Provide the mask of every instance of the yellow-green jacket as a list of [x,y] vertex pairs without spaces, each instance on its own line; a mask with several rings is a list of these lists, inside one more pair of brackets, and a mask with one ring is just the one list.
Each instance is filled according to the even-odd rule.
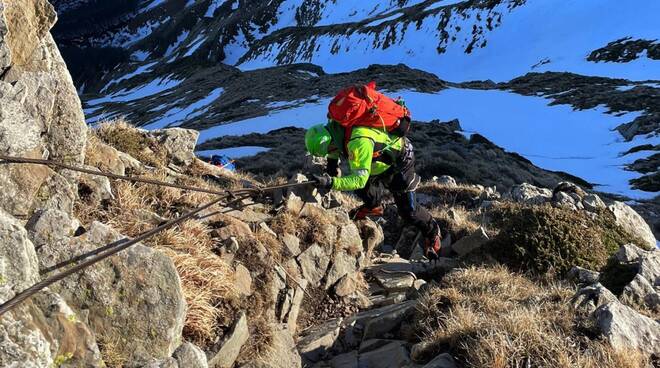
[[344,145],[344,128],[332,120],[326,127],[332,136],[332,145],[327,158],[347,160],[350,170],[349,175],[334,178],[332,189],[340,191],[351,191],[364,188],[370,176],[376,176],[385,172],[395,163],[404,143],[404,139],[390,134],[378,128],[362,127],[353,127],[348,143]]

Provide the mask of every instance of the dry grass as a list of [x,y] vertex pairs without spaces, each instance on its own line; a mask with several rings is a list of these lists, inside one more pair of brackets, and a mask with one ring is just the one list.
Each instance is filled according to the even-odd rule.
[[[230,265],[213,253],[215,244],[210,235],[211,229],[205,224],[198,221],[191,220],[148,239],[144,244],[164,252],[172,259],[182,280],[183,290],[189,309],[184,330],[185,336],[196,343],[203,346],[214,339],[219,325],[228,320],[227,311],[221,304],[236,300],[237,296],[233,283],[233,271]],[[157,225],[145,218],[144,213],[157,213],[166,218],[172,218],[189,209],[207,202],[212,198],[209,194],[182,191],[178,189],[116,181],[114,185],[115,200],[111,202],[103,209],[79,202],[76,207],[77,217],[85,223],[95,220],[104,222],[130,238]],[[208,186],[199,179],[182,179],[179,183],[198,186]],[[156,172],[149,176],[162,181],[169,179],[162,173]]]
[[434,197],[435,205],[450,206],[457,206],[470,207],[475,204],[475,198],[479,197],[482,191],[470,185],[460,184],[455,186],[451,186],[430,181],[430,182],[421,183],[417,190],[418,193],[427,194]]
[[100,123],[95,131],[96,136],[105,143],[119,150],[132,156],[142,162],[151,166],[160,167],[165,163],[166,152],[162,149],[157,141],[151,138],[142,131],[136,128],[121,118]]
[[421,297],[416,323],[422,340],[428,344],[424,352],[425,359],[429,359],[442,352],[449,351],[467,367],[632,367],[645,367],[649,362],[638,352],[616,352],[606,345],[597,341],[592,341],[576,332],[573,313],[570,309],[569,298],[575,293],[572,289],[556,283],[534,280],[510,272],[504,267],[489,268],[472,268],[449,274],[439,287],[435,287]]
[[107,368],[123,368],[127,361],[127,360],[120,351],[118,347],[119,341],[114,340],[107,337],[101,334],[97,334],[97,341],[103,362]]

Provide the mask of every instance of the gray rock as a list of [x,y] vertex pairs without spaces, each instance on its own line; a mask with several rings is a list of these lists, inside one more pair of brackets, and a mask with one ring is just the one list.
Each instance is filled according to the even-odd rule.
[[322,278],[324,277],[329,264],[329,258],[318,244],[313,244],[299,255],[297,259],[301,267],[303,275],[312,285],[318,286]]
[[164,129],[151,131],[151,133],[159,142],[162,148],[166,150],[168,157],[174,164],[181,165],[190,165],[195,158],[194,150],[199,136],[199,132],[191,129],[173,128]]
[[48,243],[62,242],[73,236],[80,225],[78,221],[71,218],[67,213],[57,210],[46,210],[35,213],[25,226],[31,240],[36,249]]
[[648,354],[656,354],[660,353],[660,323],[654,320],[640,314],[631,308],[617,302],[611,302],[600,307],[593,313],[599,330],[614,348],[619,349],[624,349],[628,348],[637,349]]
[[3,303],[15,296],[18,293],[40,280],[39,271],[39,262],[34,247],[28,236],[28,232],[24,229],[20,222],[0,209],[0,303]]
[[409,365],[411,362],[408,350],[404,341],[396,341],[388,344],[377,349],[360,355],[359,358],[359,367],[364,368],[399,368]]
[[462,238],[452,245],[452,250],[461,256],[464,256],[483,246],[485,244],[490,240],[483,227],[481,227],[473,233],[469,235]]
[[328,321],[305,332],[305,334],[298,341],[297,346],[301,356],[306,360],[312,362],[317,362],[323,358],[329,351],[335,343],[339,334],[342,321],[341,319],[334,319]]
[[97,168],[102,171],[118,175],[126,175],[126,165],[120,157],[120,152],[113,147],[100,141],[98,138],[91,136],[88,139],[88,146],[87,153],[85,157],[85,164],[89,166]]
[[641,258],[639,264],[639,269],[638,274],[642,277],[646,279],[649,283],[655,286],[660,286],[660,251],[654,250],[655,251],[646,252]]
[[631,282],[627,285],[624,288],[620,298],[624,302],[628,303],[630,305],[644,305],[646,297],[650,295],[656,293],[653,287],[646,278],[643,277],[638,273]]
[[589,315],[602,305],[613,302],[619,302],[615,295],[610,292],[607,288],[600,284],[596,284],[594,285],[588,286],[578,290],[571,300],[571,304],[575,310],[585,314],[585,315]]
[[296,236],[289,234],[281,234],[280,239],[284,245],[291,256],[295,257],[299,255],[301,251],[300,246],[300,241]]
[[577,203],[575,199],[569,194],[564,192],[557,192],[553,197],[553,203],[558,206],[561,207],[573,210],[577,210]]
[[632,244],[627,244],[620,247],[618,251],[615,253],[614,258],[619,264],[624,265],[635,264],[637,267],[641,259],[647,252]]
[[598,195],[594,194],[588,194],[583,198],[582,203],[584,207],[587,211],[595,212],[599,210],[607,208],[606,207],[606,205]]
[[252,287],[252,278],[250,272],[246,267],[239,263],[235,268],[234,277],[234,284],[239,294],[246,296],[252,295],[253,292]]
[[0,318],[0,366],[12,368],[37,368],[50,367],[53,361],[50,349],[50,344],[43,332],[40,330],[36,323],[39,319],[34,317],[35,312],[25,304],[19,306],[11,313],[7,313]]
[[417,301],[408,301],[402,303],[371,310],[363,314],[358,314],[356,317],[358,324],[364,325],[363,339],[381,337],[385,334],[391,332],[400,326],[401,322],[408,318],[414,311],[417,305]]
[[331,287],[344,276],[348,274],[352,274],[356,272],[358,268],[358,263],[356,257],[351,255],[345,251],[341,250],[336,253],[333,258],[332,263],[327,273],[326,278],[326,283],[325,288],[328,289]]
[[294,289],[293,295],[291,298],[291,305],[285,321],[288,329],[292,334],[295,334],[297,330],[297,320],[300,313],[300,308],[302,304],[303,300],[305,296],[305,290],[307,286],[307,280],[302,280],[298,281],[299,286]]
[[[313,204],[320,205],[322,202],[322,198],[321,196],[313,185],[309,185],[305,186],[301,186],[295,187],[289,189],[286,195],[289,202],[293,198],[297,197],[303,202],[309,204]],[[303,183],[311,180],[304,175],[299,173],[292,177],[288,180],[288,184]],[[292,194],[296,197],[291,197]]]
[[375,279],[379,282],[381,286],[389,292],[396,291],[404,291],[412,287],[416,279],[414,276],[408,273],[404,272],[388,273],[381,271],[374,274]]
[[650,247],[651,249],[655,249],[656,245],[656,239],[652,232],[650,227],[640,215],[629,206],[622,202],[615,202],[607,208],[614,214],[617,223],[627,231],[643,240],[646,246]]
[[357,351],[352,351],[347,353],[336,356],[330,361],[330,368],[358,368],[358,355]]
[[349,274],[346,274],[335,284],[334,289],[334,293],[339,297],[347,297],[353,295],[357,290],[357,282],[353,276]]
[[445,353],[435,357],[435,358],[421,368],[458,368],[453,358],[450,354]]
[[177,360],[174,358],[171,357],[163,359],[151,362],[141,366],[140,368],[181,368],[178,364]]
[[282,325],[275,325],[271,327],[271,334],[272,338],[271,343],[271,349],[255,363],[260,364],[254,367],[281,368],[300,368],[302,365],[302,359],[296,348],[295,342],[292,336],[292,332]]
[[[78,178],[78,192],[84,194],[81,199],[96,204],[101,203],[102,201],[114,199],[110,179],[104,176],[85,174],[80,174]],[[86,169],[97,170],[95,167],[85,166]]]
[[511,199],[517,202],[527,203],[532,204],[539,204],[544,203],[548,201],[552,198],[552,191],[546,188],[540,188],[533,185],[527,183],[523,183],[523,184],[512,187],[511,191],[509,195]]
[[456,180],[452,177],[448,175],[443,175],[439,177],[434,177],[433,179],[436,183],[450,187],[454,187],[458,186]]
[[176,360],[178,364],[179,368],[208,368],[208,364],[206,356],[204,352],[194,344],[187,342],[185,342],[175,350],[173,356]]
[[229,333],[225,336],[220,349],[208,362],[208,366],[211,368],[231,368],[238,357],[241,349],[249,337],[249,332],[247,322],[247,318],[244,312],[241,312],[231,329]]
[[[182,292],[179,276],[170,258],[155,250],[138,244],[63,280],[51,287],[63,296],[75,308],[89,311],[89,326],[95,331],[103,331],[104,337],[117,342],[117,352],[137,366],[156,359],[163,359],[171,356],[176,347],[180,344],[182,330],[185,318],[186,305]],[[46,244],[39,249],[41,267],[45,268],[83,253],[118,240],[124,238],[111,228],[95,221],[85,234],[75,238],[71,238],[65,246],[61,244]]]
[[589,270],[578,266],[574,266],[568,273],[568,278],[578,283],[583,284],[588,284],[588,285],[592,284],[597,283],[600,277],[600,273],[595,271]]

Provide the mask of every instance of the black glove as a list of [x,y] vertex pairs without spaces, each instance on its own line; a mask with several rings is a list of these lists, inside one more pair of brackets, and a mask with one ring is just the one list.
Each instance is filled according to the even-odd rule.
[[334,159],[328,158],[327,161],[326,172],[329,176],[334,177],[336,177],[340,175],[339,163],[338,159]]
[[316,183],[317,188],[322,189],[331,189],[332,187],[333,182],[333,178],[328,175],[329,174],[325,174],[323,175],[315,175],[313,176],[314,180]]

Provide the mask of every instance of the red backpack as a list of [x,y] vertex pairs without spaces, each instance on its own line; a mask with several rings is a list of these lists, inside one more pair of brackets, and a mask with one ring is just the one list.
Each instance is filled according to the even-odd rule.
[[376,83],[372,81],[366,85],[362,85],[354,86],[341,90],[329,105],[328,110],[329,110],[328,117],[346,128],[347,133],[347,137],[350,137],[351,128],[355,126],[363,126],[377,128],[381,128],[392,134],[399,136],[405,136],[408,132],[410,125],[410,112],[405,106],[377,91],[376,90]]

